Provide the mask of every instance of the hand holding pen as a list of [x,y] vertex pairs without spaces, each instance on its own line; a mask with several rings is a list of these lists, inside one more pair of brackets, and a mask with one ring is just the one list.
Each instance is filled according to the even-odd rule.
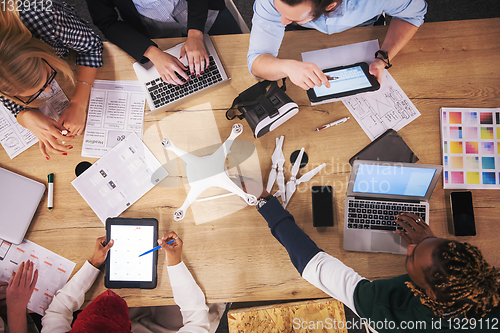
[[181,262],[181,258],[183,242],[175,232],[172,231],[164,235],[163,238],[158,240],[158,244],[165,250],[166,256],[166,260],[167,266],[175,266]]

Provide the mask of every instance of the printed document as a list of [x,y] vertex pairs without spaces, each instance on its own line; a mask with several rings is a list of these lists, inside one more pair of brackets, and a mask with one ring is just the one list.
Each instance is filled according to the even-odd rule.
[[34,270],[38,269],[38,279],[35,288],[28,304],[28,309],[43,316],[57,291],[64,287],[68,280],[75,266],[75,263],[30,241],[25,239],[21,244],[17,245],[12,244],[0,239],[0,281],[8,282],[12,276],[12,272],[17,272],[21,263],[29,260],[34,263]]
[[104,224],[108,217],[117,217],[169,174],[135,133],[131,133],[123,140],[72,182],[72,184]]
[[[13,114],[0,103],[0,142],[8,155],[12,159],[39,141],[37,137],[30,131],[19,124]],[[39,108],[42,113],[57,121],[69,103],[68,99],[56,81],[54,80],[51,84],[51,90],[48,92],[43,92],[38,98],[45,100]]]
[[95,80],[93,86],[90,98],[88,112],[86,128],[82,149],[82,156],[99,158],[102,157],[125,138],[130,133],[136,133],[139,138],[142,139],[143,131],[145,100],[142,89],[137,81],[117,81]]
[[[314,105],[332,102],[341,100],[368,136],[372,141],[389,129],[399,130],[418,117],[420,113],[389,73],[387,70],[384,70],[383,77],[380,89],[376,91],[363,93],[342,98],[328,100],[317,103],[311,103]],[[311,62],[316,64],[322,69],[330,68],[349,65],[360,62],[365,62],[369,64],[373,61],[376,51],[379,50],[379,44],[377,40],[370,41],[337,47],[302,53],[302,58],[304,62]]]

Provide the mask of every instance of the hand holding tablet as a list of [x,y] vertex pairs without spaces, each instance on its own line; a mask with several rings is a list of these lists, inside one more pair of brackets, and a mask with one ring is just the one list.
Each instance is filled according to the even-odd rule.
[[344,97],[369,91],[374,91],[380,89],[380,84],[375,76],[370,74],[368,64],[363,62],[347,66],[336,67],[323,70],[323,71],[330,83],[330,87],[326,87],[324,84],[320,86],[316,86],[308,90],[307,94],[311,102],[315,103],[331,99]]

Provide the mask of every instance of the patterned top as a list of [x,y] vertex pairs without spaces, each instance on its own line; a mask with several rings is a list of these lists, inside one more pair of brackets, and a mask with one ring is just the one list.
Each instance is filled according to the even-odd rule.
[[[38,0],[39,5],[35,8],[33,5],[27,10],[19,11],[20,19],[32,34],[36,38],[50,45],[54,50],[56,55],[61,58],[68,56],[70,48],[74,50],[78,53],[76,57],[76,65],[97,68],[103,65],[102,58],[103,46],[100,39],[76,13],[73,8],[65,3],[57,1]],[[21,111],[26,108],[0,95],[0,100],[6,108],[16,116]]]

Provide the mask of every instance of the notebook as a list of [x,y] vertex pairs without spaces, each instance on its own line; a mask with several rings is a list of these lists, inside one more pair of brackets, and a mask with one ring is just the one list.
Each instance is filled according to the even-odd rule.
[[0,184],[2,184],[0,191],[0,212],[2,212],[0,219],[0,238],[10,243],[17,244],[21,243],[35,213],[42,197],[45,191],[45,185],[7,170],[0,168]]
[[[149,106],[151,111],[162,110],[166,110],[173,104],[194,94],[208,89],[229,79],[225,72],[215,49],[208,35],[204,35],[204,41],[210,60],[209,66],[200,77],[191,74],[188,68],[185,72],[191,80],[182,85],[174,85],[165,83],[160,77],[158,72],[152,62],[141,64],[137,62],[132,65],[145,94]],[[184,43],[181,43],[172,48],[164,51],[179,59],[181,49]],[[181,61],[187,69],[188,66],[187,57],[184,57]]]
[[343,245],[345,250],[352,251],[375,252],[386,252],[400,254],[406,254],[407,243],[395,232],[397,225],[395,221],[395,215],[404,212],[410,212],[420,217],[428,223],[429,215],[429,206],[428,202],[432,194],[442,170],[442,166],[394,162],[356,160],[353,164],[347,190],[345,204]]

